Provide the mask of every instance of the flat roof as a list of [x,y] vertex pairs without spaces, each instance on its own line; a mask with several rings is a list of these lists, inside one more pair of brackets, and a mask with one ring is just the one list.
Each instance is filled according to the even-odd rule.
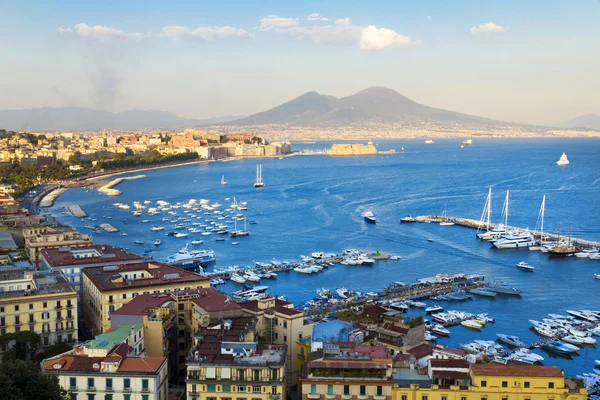
[[0,272],[0,281],[4,281],[19,280],[27,280],[30,275],[36,286],[29,289],[25,287],[20,290],[6,291],[0,292],[0,300],[4,299],[47,295],[65,293],[76,293],[72,286],[62,273],[58,272],[45,271],[31,272],[21,270],[19,271],[6,271]]
[[492,364],[472,364],[471,369],[474,376],[508,376],[531,377],[564,377],[563,372],[558,367],[554,366],[512,365]]
[[[206,282],[209,279],[201,275],[162,263],[153,261],[128,264],[120,264],[115,266],[105,267],[92,267],[83,269],[83,274],[89,278],[99,290],[103,291],[120,290],[134,288],[148,287],[171,284],[182,283]],[[122,274],[138,273],[142,272],[149,277],[129,279],[125,279]]]
[[15,242],[10,232],[0,232],[0,248],[3,249],[17,249],[18,247]]
[[[90,265],[96,265],[100,266],[110,264],[117,264],[132,261],[142,261],[144,257],[107,245],[95,245],[83,247],[67,247],[43,249],[40,253],[50,267],[54,268],[67,266]],[[77,256],[89,251],[90,255],[77,257]]]

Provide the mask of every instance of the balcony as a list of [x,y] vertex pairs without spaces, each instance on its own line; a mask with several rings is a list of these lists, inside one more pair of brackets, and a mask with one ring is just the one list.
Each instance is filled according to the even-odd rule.
[[368,400],[368,398],[369,396],[365,394],[359,394],[357,397],[358,400]]
[[350,400],[352,399],[352,395],[350,394],[343,394],[342,396],[341,394],[341,399],[344,400]]
[[150,391],[151,390],[147,387],[144,388],[143,386],[141,389],[141,392],[146,393]]
[[309,399],[316,400],[320,399],[321,395],[319,394],[307,394],[307,398]]
[[96,391],[96,388],[93,386],[88,386],[87,389],[88,392],[92,392]]
[[326,394],[325,397],[325,399],[329,400],[333,400],[336,399],[336,395],[334,394]]
[[386,400],[388,396],[384,395],[374,395],[373,398],[375,400]]
[[61,305],[56,305],[55,308],[57,310],[59,310],[63,308],[63,306]]
[[131,387],[124,387],[123,390],[125,392],[131,392],[132,388],[131,390]]
[[70,386],[69,389],[71,391],[76,391],[78,390],[77,387],[78,386]]
[[108,391],[112,392],[114,389],[112,386],[111,387],[107,387],[106,386],[105,391],[109,392]]
[[29,325],[33,325],[36,324],[36,320],[29,320],[28,323]]

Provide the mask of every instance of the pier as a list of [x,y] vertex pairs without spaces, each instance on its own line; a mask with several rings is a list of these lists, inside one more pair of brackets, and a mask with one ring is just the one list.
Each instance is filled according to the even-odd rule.
[[119,229],[118,229],[111,224],[107,223],[103,223],[99,225],[103,230],[109,233],[114,233],[119,232]]
[[113,188],[118,185],[124,181],[129,180],[134,180],[141,179],[146,177],[146,175],[136,175],[136,176],[116,178],[97,190],[101,193],[107,194],[109,196],[117,196],[122,193],[118,190]]
[[56,188],[47,194],[43,197],[39,204],[39,206],[45,208],[53,206],[54,203],[57,198],[67,190],[67,188]]
[[[459,226],[461,226],[483,231],[487,230],[487,222],[465,218],[451,217],[444,217],[428,215],[429,216],[419,216],[415,218],[416,221],[424,223],[452,222]],[[536,239],[540,240],[543,236],[544,240],[549,239],[555,241],[559,240],[560,238],[564,239],[567,235],[561,235],[561,236],[547,232],[541,232],[532,230],[528,230]],[[600,247],[600,242],[576,238],[571,238],[571,243],[576,246],[585,247]],[[519,230],[524,231],[528,229],[512,226],[506,226],[507,229],[512,230]],[[496,224],[490,223],[489,227],[490,231],[501,224]]]
[[79,218],[87,217],[89,215],[78,205],[69,205],[68,208],[72,215]]

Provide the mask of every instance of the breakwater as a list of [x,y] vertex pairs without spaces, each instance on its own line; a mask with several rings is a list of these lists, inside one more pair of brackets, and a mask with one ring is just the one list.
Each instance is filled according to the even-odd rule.
[[43,197],[39,204],[39,206],[45,208],[53,206],[54,203],[57,198],[67,190],[69,190],[66,188],[57,188],[51,191]]
[[116,178],[105,185],[99,188],[98,191],[105,194],[109,196],[117,196],[122,193],[118,190],[113,188],[126,180],[134,180],[141,179],[146,177],[146,175],[136,175],[136,176]]
[[68,208],[72,215],[79,218],[87,217],[89,215],[78,205],[69,205]]

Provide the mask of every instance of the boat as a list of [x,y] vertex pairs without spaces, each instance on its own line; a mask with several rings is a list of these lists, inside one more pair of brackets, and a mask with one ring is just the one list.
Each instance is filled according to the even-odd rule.
[[559,160],[556,162],[558,166],[564,166],[570,164],[570,163],[565,152],[563,152]]
[[195,239],[197,240],[192,240],[191,243],[193,245],[198,245],[203,244],[203,241],[201,240]]
[[346,299],[350,294],[349,290],[344,287],[340,287],[342,288],[337,288],[336,291],[337,295],[343,299]]
[[524,231],[524,232],[508,234],[493,242],[491,245],[498,249],[510,249],[527,248],[535,245],[536,242],[532,234],[528,231]]
[[297,272],[305,274],[311,274],[315,272],[317,272],[313,267],[307,266],[300,266],[293,269],[296,273]]
[[431,332],[439,336],[442,336],[447,337],[450,335],[450,331],[443,326],[439,324],[434,324],[432,328],[431,327]]
[[258,166],[257,164],[256,175],[256,179],[254,185],[255,189],[256,188],[264,187],[265,185],[262,176],[262,166],[260,163]]
[[442,213],[442,215],[441,220],[439,224],[441,226],[451,226],[455,225],[455,223],[448,220],[446,213],[446,204]]
[[418,301],[408,300],[406,300],[405,303],[410,306],[420,308],[424,308],[426,307],[426,303]]
[[235,241],[231,242],[232,245],[239,245],[239,242]]
[[144,243],[144,241],[142,240],[135,240],[134,243],[137,244],[143,245]]
[[566,310],[566,312],[576,318],[588,321],[589,322],[598,322],[598,318],[595,314],[590,311],[584,310]]
[[482,325],[472,320],[465,320],[460,323],[463,327],[464,327],[475,330],[480,330],[482,326]]
[[162,242],[161,241],[160,239],[156,239],[154,242],[155,247],[156,246],[160,246]]
[[173,235],[176,238],[183,238],[189,236],[187,235],[189,234],[185,233],[178,232]]
[[389,307],[398,311],[405,312],[407,312],[408,311],[409,307],[406,303],[402,302],[394,302],[390,304],[389,303]]
[[476,288],[468,291],[469,293],[485,297],[496,297],[497,293],[493,291],[485,289],[486,288]]
[[423,143],[428,144],[433,144],[436,143],[432,140],[427,140]]
[[557,240],[559,244],[550,248],[549,248],[547,252],[549,256],[558,257],[564,257],[571,256],[579,252],[579,248],[571,244],[571,229],[570,229],[567,243],[561,243],[560,238],[560,225],[558,231],[558,240]]
[[186,246],[180,250],[175,254],[172,255],[167,258],[166,263],[170,265],[174,265],[186,263],[191,263],[195,262],[205,264],[216,261],[216,256],[214,251],[210,249],[202,250],[194,250],[190,251],[188,248],[188,243]]
[[595,248],[591,248],[589,249],[585,249],[578,252],[574,254],[575,257],[580,258],[589,258],[591,254],[597,253],[598,251],[599,250]]
[[248,281],[255,282],[259,282],[261,278],[257,275],[249,271],[242,276]]
[[585,344],[585,340],[584,342],[583,338],[573,335],[567,335],[562,338],[563,341],[570,344],[578,346],[584,345]]
[[427,341],[435,341],[437,340],[437,336],[433,335],[431,332],[427,331],[425,331],[424,334],[424,340]]
[[472,144],[472,139],[468,139],[466,140],[465,140],[461,143],[465,146],[471,146]]
[[246,279],[242,276],[237,273],[233,273],[230,278],[231,281],[240,284],[244,284],[246,281]]
[[371,211],[367,211],[363,216],[364,220],[368,223],[375,224],[376,222],[376,218],[372,212]]
[[492,228],[490,219],[492,214],[492,189],[489,188],[488,194],[480,220],[480,227],[485,221],[486,231],[484,232],[477,232],[476,235],[480,240],[492,240],[500,238],[508,233],[506,227],[508,223],[508,211],[509,191],[507,191],[506,197],[503,205],[501,219],[504,218],[504,223],[498,225]]
[[442,307],[438,305],[435,305],[428,307],[425,309],[426,313],[431,314],[437,313],[443,311],[443,307]]
[[430,237],[426,239],[428,240],[426,241],[430,242],[434,242],[434,239]]
[[330,290],[325,288],[320,288],[322,289],[317,289],[316,291],[319,297],[324,298],[328,298],[331,296],[331,292]]
[[221,181],[221,185],[227,185],[227,181],[226,183],[225,179],[223,174]]
[[498,340],[499,341],[513,347],[525,347],[526,345],[524,342],[519,339],[519,337],[512,335],[501,334],[497,334]]
[[599,280],[600,280],[600,274],[594,274],[595,278]]
[[403,217],[405,218],[400,218],[400,223],[413,223],[417,222],[416,219],[409,215],[410,216]]
[[230,231],[229,233],[231,237],[236,237],[249,236],[250,232],[246,230],[246,219],[245,217],[243,218],[244,224],[244,229],[242,230],[238,230],[237,225],[237,219],[234,220],[234,230]]
[[600,252],[594,252],[596,253],[592,253],[589,255],[589,259],[592,260],[600,260]]
[[516,268],[527,272],[534,272],[534,267],[523,261],[520,262],[516,264]]
[[128,236],[128,234],[124,232],[122,232],[121,231],[120,236]]
[[158,231],[163,231],[165,228],[161,226],[153,226],[150,230],[155,232]]
[[517,295],[517,296],[521,295],[522,291],[518,289],[507,286],[499,283],[496,283],[486,287],[486,289],[494,292],[498,294],[511,295]]
[[549,341],[545,343],[540,347],[549,352],[569,356],[578,352],[579,348],[576,346],[568,344],[562,341],[556,340],[552,340],[554,341]]

